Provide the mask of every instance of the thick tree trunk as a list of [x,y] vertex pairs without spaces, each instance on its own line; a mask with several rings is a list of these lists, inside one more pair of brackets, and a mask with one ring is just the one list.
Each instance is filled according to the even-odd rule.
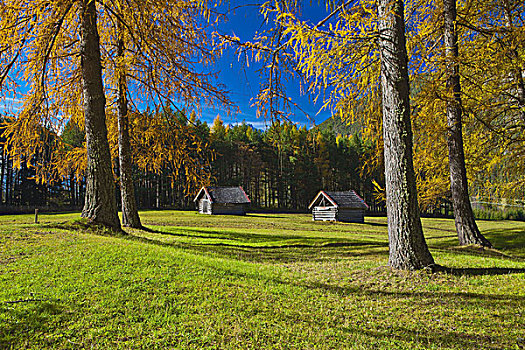
[[458,236],[460,245],[477,244],[484,246],[491,247],[490,243],[480,232],[476,224],[469,197],[462,134],[462,108],[458,58],[458,53],[457,34],[455,26],[456,20],[456,0],[443,0],[444,10],[444,40],[447,59],[446,73],[447,75],[447,89],[450,93],[450,97],[447,101],[446,114],[447,112],[449,162],[452,198],[456,229]]
[[434,264],[423,235],[417,198],[415,175],[413,166],[412,151],[412,134],[410,117],[409,92],[404,16],[404,6],[402,0],[379,0],[379,43],[381,58],[381,77],[383,108],[383,126],[387,215],[390,253],[389,258],[389,265],[394,268],[407,270],[420,269]]
[[132,174],[132,160],[129,130],[128,107],[128,102],[126,96],[126,89],[127,85],[125,67],[122,61],[124,54],[125,47],[122,35],[122,26],[119,22],[118,29],[119,37],[117,45],[117,62],[119,62],[119,67],[117,68],[118,80],[118,106],[119,154],[120,176],[120,185],[122,212],[122,222],[123,226],[138,228],[142,227],[136,204]]
[[102,71],[100,53],[100,44],[97,26],[97,18],[95,1],[89,0],[82,0],[81,5],[81,69],[83,89],[87,155],[86,188],[86,194],[82,217],[88,218],[91,222],[104,225],[116,229],[120,229],[120,223],[118,218],[112,169],[107,133],[105,113],[105,99],[102,78]]

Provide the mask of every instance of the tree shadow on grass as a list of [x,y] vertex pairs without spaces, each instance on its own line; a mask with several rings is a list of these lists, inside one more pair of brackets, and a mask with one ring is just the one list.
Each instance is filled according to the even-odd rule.
[[[477,309],[482,315],[495,314],[501,317],[519,317],[514,315],[516,311],[521,309],[525,301],[525,296],[519,295],[473,293],[469,292],[429,291],[425,290],[415,291],[397,290],[393,287],[382,289],[378,287],[370,287],[358,285],[342,286],[318,282],[298,282],[292,281],[281,282],[324,291],[338,295],[342,300],[352,295],[378,300],[389,301],[398,308],[404,305],[417,308],[425,307],[432,311],[433,305],[438,307],[435,318],[447,317],[449,308],[454,309],[458,303]],[[365,334],[374,339],[395,340],[399,341],[398,347],[403,348],[401,342],[415,343],[430,347],[434,345],[462,349],[495,349],[510,348],[518,344],[523,347],[525,343],[521,338],[512,339],[501,333],[481,335],[475,330],[469,333],[452,329],[444,329],[430,322],[425,328],[411,329],[402,325],[389,322],[381,322],[381,315],[376,315],[371,323],[358,318],[348,326],[342,328],[344,332]],[[506,272],[521,273],[522,269],[479,269],[489,274]],[[508,315],[501,314],[501,310],[507,310]],[[490,322],[486,324],[486,329],[490,329]]]
[[294,237],[295,243],[288,243],[284,240],[275,239],[276,244],[268,245],[256,245],[243,243],[239,244],[222,242],[199,243],[195,243],[175,241],[166,241],[158,240],[147,237],[135,236],[131,235],[126,238],[149,244],[179,248],[184,250],[202,254],[207,254],[216,255],[227,258],[253,262],[263,262],[268,261],[284,263],[296,261],[315,261],[332,260],[336,257],[342,258],[349,257],[373,255],[378,255],[383,256],[388,255],[388,243],[369,241],[359,241],[355,242],[343,241],[335,241],[328,239],[321,239],[309,238],[298,242],[299,237]]
[[329,232],[350,233],[361,230],[363,228],[369,226],[369,229],[378,230],[379,227],[386,228],[386,224],[380,223],[344,223],[322,222],[318,221],[314,223],[311,221],[292,222],[287,220],[271,220],[273,217],[265,218],[261,218],[261,216],[254,216],[252,217],[240,217],[239,220],[212,220],[213,218],[197,222],[193,220],[188,220],[180,219],[175,222],[157,221],[148,221],[147,224],[153,226],[174,227],[186,229],[192,228],[197,230],[204,227],[214,229],[220,228],[225,231],[234,231],[240,229],[268,230],[269,231],[286,231],[290,232],[301,231],[317,232],[321,233],[329,231]]
[[347,247],[358,247],[362,246],[373,247],[384,247],[388,245],[380,243],[374,242],[375,243],[365,242],[339,242],[317,243],[315,241],[310,244],[299,243],[295,244],[282,244],[278,245],[256,246],[243,244],[241,245],[225,243],[202,243],[197,246],[208,247],[212,246],[219,247],[232,247],[246,249],[264,250],[287,249],[291,248],[294,249],[306,248],[313,249],[318,248]]
[[272,216],[260,214],[250,213],[249,213],[244,216],[246,217],[263,218],[276,219],[285,219],[288,217],[280,216]]
[[210,239],[218,239],[249,242],[268,242],[275,241],[303,239],[307,240],[312,239],[318,239],[314,237],[307,237],[290,234],[270,234],[262,233],[258,234],[256,233],[240,232],[232,230],[205,230],[194,228],[184,227],[183,232],[179,232],[163,231],[146,228],[141,229],[150,233],[154,233],[162,235],[169,235],[179,237],[199,238]]
[[[394,305],[419,305],[426,308],[439,307],[437,313],[455,309],[455,304],[468,305],[487,312],[500,313],[501,306],[505,304],[505,310],[516,310],[522,307],[525,300],[525,296],[517,295],[505,295],[433,290],[427,290],[424,286],[419,290],[403,290],[403,285],[396,291],[395,283],[388,287],[383,287],[379,284],[363,285],[359,284],[341,286],[315,281],[308,281],[268,276],[264,278],[276,284],[296,286],[302,288],[321,290],[321,294],[332,293],[342,300],[351,295],[377,300],[382,299],[386,301],[393,300]],[[444,329],[431,323],[426,327],[414,327],[377,322],[379,323],[353,324],[344,327],[335,325],[345,332],[366,333],[371,339],[399,341],[399,346],[410,344],[424,346],[450,347],[460,349],[477,349],[486,348],[491,349],[510,348],[516,340],[507,338],[503,334],[477,336],[476,329],[464,328],[468,331],[456,331],[452,329]],[[269,248],[236,246],[237,245],[202,245],[178,244],[185,250],[206,254],[223,255],[237,260],[291,262],[320,260],[324,259],[333,261],[334,257],[370,255],[388,255],[387,243],[379,247],[376,241],[369,245],[365,244],[354,245],[348,242],[342,245],[292,248],[275,247]],[[461,276],[501,275],[525,273],[525,269],[505,268],[451,268],[443,267],[439,273]],[[233,269],[227,274],[247,278],[261,279],[258,274],[251,275]],[[385,268],[373,277],[378,281],[390,278],[390,269]],[[158,241],[139,238],[153,244],[160,244]],[[222,269],[222,267],[212,266],[208,268]],[[378,320],[381,316],[376,315],[373,320]],[[427,280],[423,278],[421,283]],[[402,275],[397,282],[401,281]]]
[[295,247],[291,246],[286,247],[278,246],[268,249],[268,247],[262,248],[256,248],[213,246],[195,246],[190,249],[203,254],[212,254],[244,261],[253,262],[262,262],[284,263],[305,262],[303,261],[313,262],[334,261],[334,259],[343,259],[355,257],[384,257],[388,255],[388,250],[384,247],[379,246],[375,244],[371,246],[361,245],[359,250],[355,250],[356,246],[342,246],[332,246],[328,245],[324,246]]
[[[483,231],[483,234],[490,240],[494,247],[498,249],[507,249],[515,252],[523,252],[525,249],[525,223],[523,228],[496,229]],[[525,258],[525,254],[524,256],[523,253],[520,255]]]
[[[276,241],[278,247],[284,248],[295,247],[330,246],[374,245],[387,246],[387,242],[362,240],[358,238],[354,239],[348,238],[337,238],[313,236],[306,236],[295,234],[275,234],[264,232],[257,233],[245,232],[241,232],[233,230],[206,230],[186,227],[179,232],[164,231],[147,228],[142,228],[145,232],[177,237],[210,239],[215,240],[219,239],[225,241],[232,241],[235,243],[210,243],[202,242],[201,245],[210,245],[237,246],[249,248],[266,249],[270,249],[275,246],[270,244]],[[267,244],[271,245],[259,245],[256,243]],[[304,246],[299,242],[305,242]],[[284,242],[292,242],[289,244]]]
[[522,257],[510,255],[496,249],[490,248],[485,248],[477,245],[463,246],[452,245],[448,246],[444,246],[437,244],[429,244],[429,248],[433,251],[438,251],[442,253],[450,254],[454,254],[460,256],[466,256],[477,257],[515,261],[517,262],[521,261],[525,261]]
[[369,225],[375,227],[386,227],[388,226],[387,223],[382,223],[370,222],[366,221],[362,224],[367,225]]
[[57,323],[57,319],[63,318],[65,312],[63,308],[58,302],[49,300],[50,301],[42,301],[28,302],[13,304],[0,303],[0,315],[3,315],[4,320],[0,324],[0,349],[9,349],[22,348],[27,345],[36,334],[44,334],[53,332],[55,327],[52,325]]
[[320,289],[343,296],[346,296],[352,294],[363,295],[372,297],[377,296],[387,296],[399,298],[428,298],[447,299],[483,302],[489,300],[507,302],[518,302],[523,303],[525,300],[525,296],[513,295],[484,294],[467,292],[444,292],[438,291],[434,292],[426,291],[396,291],[375,289],[371,289],[358,286],[341,286],[328,284],[317,282],[310,282],[312,283],[298,284],[297,285],[311,288]]
[[463,246],[458,246],[457,235],[443,236],[430,236],[425,238],[429,241],[429,246],[433,249],[444,249],[449,252],[453,252],[458,254],[462,254],[480,256],[480,255],[495,258],[503,258],[515,260],[525,260],[525,229],[517,228],[511,228],[509,229],[504,229],[486,230],[482,232],[489,240],[492,244],[494,248],[490,249],[475,245]]
[[453,235],[450,237],[457,237],[457,234],[455,229],[453,227],[452,229],[440,227],[427,226],[423,226],[424,230],[430,230],[446,232],[449,232]]
[[429,236],[424,238],[427,240],[441,239],[448,238],[453,238],[453,239],[457,238],[457,235],[448,235],[444,236]]
[[382,340],[388,340],[389,346],[395,345],[400,348],[406,348],[407,344],[413,348],[417,344],[426,348],[430,348],[432,344],[438,348],[443,347],[457,349],[490,349],[497,350],[511,346],[517,343],[516,341],[503,339],[490,335],[470,334],[458,331],[446,331],[442,329],[434,329],[430,326],[425,329],[411,329],[407,327],[397,326],[388,326],[378,330],[366,329],[367,325],[356,325],[343,327],[343,332],[350,333],[364,334],[373,339]]
[[[175,247],[202,254],[206,254],[255,262],[263,262],[268,261],[286,263],[297,261],[317,261],[332,260],[336,258],[367,257],[385,258],[388,254],[388,243],[379,241],[362,239],[351,239],[279,234],[241,232],[229,230],[205,230],[189,228],[184,228],[183,232],[172,232],[146,228],[144,232],[158,234],[158,237],[135,237],[146,243]],[[502,275],[512,273],[524,273],[523,269],[495,268],[454,268],[440,267],[435,270],[453,275],[469,276],[492,275]],[[463,249],[450,249],[451,247],[442,248],[440,243],[431,248],[441,250],[451,253],[464,254],[502,258],[513,258],[496,251],[486,251],[482,248],[480,253],[476,247],[467,250]],[[170,237],[196,238],[196,241],[188,240],[164,240],[163,237]],[[454,234],[443,238],[457,238]]]
[[158,234],[163,235],[167,235],[177,237],[184,237],[205,238],[213,238],[213,236],[209,235],[199,235],[191,234],[179,233],[164,231],[157,230],[145,227],[142,227],[141,230],[150,233]]
[[456,276],[487,276],[504,275],[525,273],[525,268],[501,268],[497,267],[487,268],[453,268],[440,266],[434,271],[439,272],[444,272]]

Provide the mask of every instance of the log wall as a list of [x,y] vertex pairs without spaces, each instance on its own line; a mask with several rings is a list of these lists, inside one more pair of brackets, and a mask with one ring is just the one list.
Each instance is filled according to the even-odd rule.
[[318,207],[313,208],[312,215],[313,221],[336,221],[347,222],[364,223],[364,210],[360,209],[340,208],[336,208],[335,206],[329,207]]
[[316,208],[315,206],[312,212],[314,222],[315,221],[336,221],[337,209],[335,206],[331,207],[321,207],[317,206]]
[[225,204],[213,203],[212,208],[212,214],[217,215],[245,215],[245,210],[244,205],[240,204]]

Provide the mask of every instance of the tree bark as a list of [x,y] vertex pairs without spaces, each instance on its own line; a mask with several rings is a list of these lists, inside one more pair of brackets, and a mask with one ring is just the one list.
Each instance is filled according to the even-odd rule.
[[458,235],[460,245],[477,244],[491,248],[491,243],[481,234],[476,224],[469,196],[462,133],[462,112],[461,91],[459,71],[458,54],[457,33],[455,25],[456,21],[456,0],[443,0],[444,10],[444,37],[445,51],[447,59],[446,66],[446,72],[447,78],[446,85],[450,96],[447,100],[446,112],[447,116],[448,132],[449,167],[450,171],[451,189],[456,230]]
[[[525,122],[525,83],[523,77],[523,72],[524,70],[520,64],[518,49],[514,48],[510,50],[512,57],[515,61],[513,72],[515,82],[516,86],[516,98],[518,105],[519,111],[519,115],[522,123]],[[510,30],[511,32],[515,31],[512,20],[511,4],[507,1],[503,1],[502,4],[504,12],[506,24],[506,28]]]
[[156,209],[160,209],[161,201],[161,182],[162,178],[161,174],[159,174],[155,176],[155,191],[156,195],[155,202],[155,207]]
[[385,170],[387,214],[389,243],[389,265],[394,268],[408,270],[420,269],[434,264],[433,258],[429,251],[423,235],[417,198],[415,175],[413,166],[412,151],[412,134],[410,117],[409,94],[409,87],[404,16],[404,5],[402,0],[379,0],[379,45],[381,57],[381,79],[383,110],[383,127]]
[[2,204],[4,203],[3,198],[3,191],[4,179],[6,164],[6,156],[3,148],[2,147],[2,152],[0,156],[2,157],[2,164],[0,174],[0,204]]
[[[519,113],[521,120],[522,123],[525,123],[525,83],[523,79],[523,69],[521,69],[518,65],[514,73],[517,89],[517,94],[516,98],[518,103]],[[517,51],[513,51],[515,52],[517,57]]]
[[9,156],[6,159],[7,163],[6,165],[5,192],[5,204],[7,205],[11,204],[12,182],[12,163]]
[[120,223],[118,218],[117,211],[111,159],[107,134],[105,110],[105,99],[103,87],[99,36],[97,26],[97,17],[95,1],[89,0],[81,0],[81,68],[84,102],[87,158],[86,183],[86,194],[84,207],[81,216],[88,218],[91,222],[104,225],[120,231]]
[[122,222],[123,226],[137,228],[141,228],[142,226],[138,213],[132,176],[132,160],[129,130],[128,103],[126,95],[127,84],[126,77],[125,66],[122,60],[124,59],[125,47],[122,24],[119,22],[117,30],[118,32],[117,55],[116,60],[119,66],[117,67],[118,81],[118,127],[119,133],[118,137],[119,147],[120,183],[122,214]]
[[70,205],[71,207],[75,207],[77,203],[75,193],[75,178],[73,173],[72,172],[69,176],[69,183],[70,201]]

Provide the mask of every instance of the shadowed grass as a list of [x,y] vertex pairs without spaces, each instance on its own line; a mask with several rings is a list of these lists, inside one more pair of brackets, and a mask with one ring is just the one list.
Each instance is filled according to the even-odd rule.
[[197,215],[191,212],[150,211],[140,214],[147,230],[125,229],[130,234],[115,237],[77,222],[74,214],[40,216],[41,225],[31,224],[33,216],[0,216],[0,348],[106,349],[111,348],[134,349],[166,348],[291,349],[519,349],[525,336],[525,248],[523,244],[525,223],[479,221],[480,229],[494,244],[497,250],[481,250],[477,247],[458,248],[453,221],[444,219],[423,219],[425,236],[437,263],[445,267],[439,271],[404,272],[387,269],[388,246],[385,218],[367,218],[365,224],[340,224],[312,222],[309,215],[269,214],[238,217]]

